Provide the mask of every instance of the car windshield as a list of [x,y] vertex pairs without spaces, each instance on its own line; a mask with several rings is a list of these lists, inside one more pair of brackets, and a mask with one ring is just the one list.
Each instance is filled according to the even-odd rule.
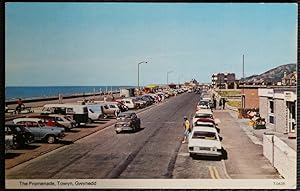
[[210,123],[196,122],[195,126],[201,126],[210,127],[214,127],[214,125]]
[[200,101],[198,105],[208,105],[208,101]]
[[203,139],[212,140],[216,140],[217,138],[216,139],[216,134],[213,132],[196,131],[195,131],[193,134],[192,138],[197,139]]
[[212,118],[212,115],[211,114],[197,113],[195,114],[195,118]]

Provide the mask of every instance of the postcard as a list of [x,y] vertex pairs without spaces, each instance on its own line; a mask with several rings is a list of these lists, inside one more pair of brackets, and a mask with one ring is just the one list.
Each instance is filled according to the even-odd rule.
[[297,107],[297,3],[278,4],[246,3],[130,3],[36,2],[6,2],[5,7],[5,187],[13,189],[103,189],[118,188],[208,189],[296,189]]

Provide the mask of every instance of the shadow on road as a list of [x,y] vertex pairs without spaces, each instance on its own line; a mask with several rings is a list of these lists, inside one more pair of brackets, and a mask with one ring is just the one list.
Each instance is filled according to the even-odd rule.
[[19,149],[22,150],[26,150],[24,149],[29,150],[33,150],[41,146],[39,145],[26,145],[21,148]]
[[193,160],[204,160],[215,161],[226,160],[228,159],[228,155],[226,150],[223,147],[222,151],[222,155],[220,156],[208,156],[194,155],[192,156]]
[[69,133],[76,133],[81,131],[79,130],[71,129],[65,132]]
[[6,153],[5,155],[5,159],[11,159],[16,157],[22,154],[20,153]]
[[58,143],[62,144],[67,145],[73,144],[74,142],[70,140],[60,140]]
[[81,128],[94,128],[99,126],[95,125],[88,124],[88,125],[80,127]]

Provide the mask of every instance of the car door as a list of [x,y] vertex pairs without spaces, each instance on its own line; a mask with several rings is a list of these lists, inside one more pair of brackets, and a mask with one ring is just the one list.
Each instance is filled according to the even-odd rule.
[[30,121],[26,121],[28,122],[25,122],[27,128],[31,131],[34,136],[36,140],[41,140],[41,137],[42,133],[40,128],[37,123],[34,123]]

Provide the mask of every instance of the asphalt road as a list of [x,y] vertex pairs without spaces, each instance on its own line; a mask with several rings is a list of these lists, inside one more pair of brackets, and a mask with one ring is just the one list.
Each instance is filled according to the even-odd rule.
[[61,179],[74,178],[173,178],[173,174],[176,160],[181,144],[183,129],[183,116],[186,115],[190,117],[194,114],[196,104],[199,99],[199,95],[192,93],[186,93],[168,100],[167,102],[139,114],[142,124],[142,130],[134,133],[126,133],[116,134],[113,127],[106,128],[94,134],[62,148],[6,171],[6,178],[11,179],[18,178],[27,179],[34,179],[63,178]]
[[116,134],[113,126],[108,127],[93,134],[77,141],[73,144],[65,146],[54,151],[10,169],[5,172],[7,179],[107,179],[114,179],[118,178],[125,179],[215,179],[240,178],[278,178],[279,176],[271,165],[262,155],[262,148],[253,144],[242,130],[233,117],[228,114],[228,111],[215,111],[215,116],[220,122],[221,135],[223,139],[222,143],[228,155],[228,158],[220,161],[213,158],[201,157],[194,159],[190,158],[187,148],[187,144],[182,144],[183,132],[183,116],[187,116],[191,119],[195,112],[196,104],[200,98],[199,94],[187,93],[171,98],[166,102],[137,114],[141,119],[141,125],[142,129],[138,132]]

